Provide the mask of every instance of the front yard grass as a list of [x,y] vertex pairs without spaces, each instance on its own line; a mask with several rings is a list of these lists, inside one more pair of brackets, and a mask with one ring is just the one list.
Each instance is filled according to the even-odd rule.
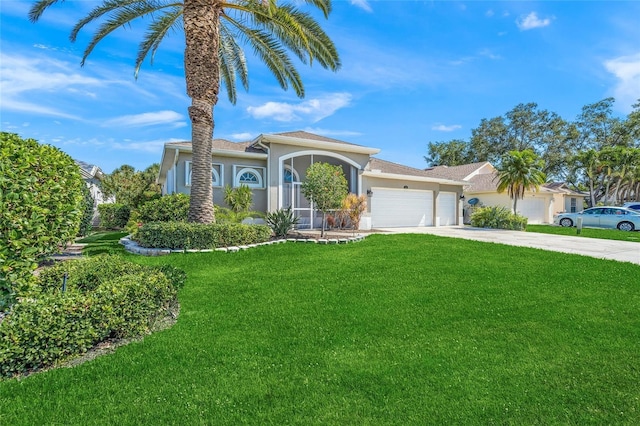
[[125,252],[124,247],[119,242],[120,239],[128,235],[128,232],[100,231],[78,240],[76,241],[79,243],[84,243],[88,245],[83,250],[83,255],[90,256],[102,254],[116,254]]
[[527,225],[526,231],[531,232],[551,234],[573,236],[602,239],[617,240],[635,242],[640,242],[640,232],[635,231],[631,232],[622,231],[615,229],[585,228],[581,229],[581,234],[577,234],[577,229],[573,227],[564,227],[549,225]]
[[261,247],[238,253],[177,254],[154,258],[130,257],[147,264],[170,263],[188,272],[188,284],[180,291],[181,312],[176,326],[78,367],[45,372],[22,380],[0,382],[0,424],[212,424],[221,425],[254,424],[640,424],[640,290],[638,265],[531,249],[425,235],[372,235],[360,243],[332,246],[298,243]]

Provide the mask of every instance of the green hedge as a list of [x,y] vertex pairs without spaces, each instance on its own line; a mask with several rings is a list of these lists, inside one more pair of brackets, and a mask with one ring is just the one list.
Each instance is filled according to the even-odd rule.
[[186,249],[205,249],[252,244],[268,241],[271,236],[271,229],[264,225],[248,225],[231,223],[217,224],[204,224],[180,222],[157,222],[144,224],[138,231],[136,237],[137,242],[143,247],[153,248]]
[[[183,285],[186,278],[184,272],[168,266],[160,267],[143,266],[126,261],[116,256],[98,256],[91,258],[64,262],[43,271],[38,279],[39,286],[31,294],[25,295],[15,304],[0,324],[0,377],[9,377],[35,369],[50,366],[71,356],[81,354],[100,341],[111,337],[120,338],[141,335],[147,332],[155,320],[165,315],[167,311],[175,302],[178,288]],[[66,292],[61,291],[64,273],[68,275]]]
[[82,199],[82,189],[85,185],[80,174],[80,170],[71,157],[57,148],[47,145],[42,145],[32,139],[23,139],[18,135],[0,131],[0,311],[6,309],[14,302],[16,294],[32,284],[32,272],[37,266],[37,262],[41,256],[59,251],[59,247],[74,238],[78,232],[83,210]]
[[526,217],[513,213],[508,209],[502,206],[492,206],[479,208],[471,216],[471,225],[475,227],[486,228],[516,230],[525,230],[528,220]]
[[113,204],[102,204],[98,205],[101,227],[108,229],[122,229],[126,227],[130,214],[130,209],[127,205],[115,203]]
[[185,222],[187,221],[190,199],[190,195],[178,193],[178,194],[165,195],[160,198],[144,203],[139,209],[139,221],[143,223],[152,222],[161,222],[180,221]]

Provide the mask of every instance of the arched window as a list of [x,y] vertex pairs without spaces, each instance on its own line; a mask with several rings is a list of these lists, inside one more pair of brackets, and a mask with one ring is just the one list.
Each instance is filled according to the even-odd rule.
[[[212,186],[217,187],[222,187],[223,183],[221,179],[220,174],[217,169],[220,168],[221,172],[224,165],[220,164],[212,164]],[[185,186],[191,186],[192,170],[192,161],[185,161]]]
[[236,172],[235,183],[234,181],[235,186],[245,185],[251,188],[263,188],[263,181],[261,173],[257,170],[253,168],[243,168]]
[[297,172],[289,166],[285,164],[283,172],[283,182],[286,183],[299,182],[299,177]]

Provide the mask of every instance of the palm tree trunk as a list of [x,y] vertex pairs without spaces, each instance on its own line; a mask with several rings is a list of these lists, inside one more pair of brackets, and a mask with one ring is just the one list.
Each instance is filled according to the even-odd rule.
[[213,206],[212,179],[212,144],[214,123],[213,118],[213,107],[217,103],[219,90],[219,61],[218,57],[221,4],[220,0],[184,0],[183,16],[186,44],[184,61],[187,92],[192,101],[189,112],[192,128],[192,173],[189,222],[210,223],[215,221]]

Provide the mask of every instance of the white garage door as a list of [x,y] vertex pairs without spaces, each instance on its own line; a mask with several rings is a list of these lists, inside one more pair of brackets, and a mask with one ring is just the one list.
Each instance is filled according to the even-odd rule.
[[538,224],[545,223],[545,200],[542,198],[527,198],[517,201],[517,210],[519,214],[528,218],[528,224]]
[[450,226],[456,224],[456,215],[457,194],[450,192],[440,192],[438,196],[437,215],[439,218],[439,226]]
[[433,226],[433,191],[428,191],[400,189],[372,188],[373,194],[371,198],[371,219],[373,228],[398,227]]

